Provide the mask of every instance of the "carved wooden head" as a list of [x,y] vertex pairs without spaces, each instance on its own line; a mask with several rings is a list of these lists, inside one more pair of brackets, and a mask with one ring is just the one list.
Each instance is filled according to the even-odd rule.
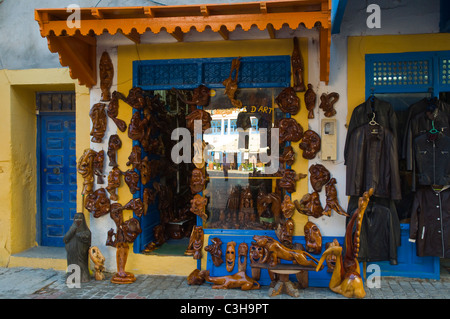
[[279,121],[278,125],[279,131],[279,142],[280,144],[286,142],[296,142],[300,141],[303,136],[303,127],[293,118],[284,118]]
[[298,113],[300,109],[300,100],[296,93],[292,87],[286,87],[275,99],[275,101],[278,105],[281,111],[285,113],[289,113],[292,115],[294,115]]
[[139,174],[133,170],[127,170],[125,173],[125,181],[129,188],[131,193],[133,194],[136,193],[139,189]]
[[114,72],[114,68],[110,57],[107,51],[104,51],[101,56],[99,64],[100,86],[102,93],[102,98],[101,96],[102,101],[109,101],[111,97],[110,90],[113,80]]
[[317,225],[309,221],[305,224],[304,229],[304,230],[306,245],[306,251],[307,251],[314,254],[320,254],[322,249],[322,238],[321,233]]
[[232,241],[227,243],[227,246],[225,254],[226,266],[227,271],[230,272],[234,269],[236,254],[235,250],[236,242]]
[[89,115],[92,121],[92,128],[90,134],[92,137],[91,141],[95,143],[101,143],[106,131],[107,123],[107,115],[105,110],[106,104],[100,103],[96,103],[98,104],[94,104],[90,111]]
[[303,152],[302,154],[303,158],[310,160],[315,158],[317,153],[320,151],[321,147],[321,139],[319,135],[315,132],[312,130],[308,130],[304,132],[302,140],[299,145],[299,148],[304,151]]
[[110,212],[110,200],[107,196],[106,190],[103,188],[99,188],[101,189],[98,189],[94,192],[86,197],[85,206],[86,209],[93,214],[94,217],[97,218],[107,214]]
[[310,179],[311,185],[316,192],[320,192],[321,191],[323,186],[330,180],[331,175],[329,171],[321,164],[315,164],[310,166],[309,170],[310,174]]
[[194,194],[198,193],[203,190],[206,183],[206,178],[202,170],[197,168],[194,168],[191,174],[190,188],[193,195]]
[[211,244],[205,247],[205,251],[209,252],[211,256],[213,262],[216,267],[220,266],[223,262],[222,256],[222,252],[221,248],[222,242],[219,238],[215,237],[211,239]]

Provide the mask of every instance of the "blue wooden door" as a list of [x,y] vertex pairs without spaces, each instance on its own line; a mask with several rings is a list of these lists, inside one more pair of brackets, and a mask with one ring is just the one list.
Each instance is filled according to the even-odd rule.
[[40,113],[39,118],[39,132],[38,141],[40,145],[40,179],[41,245],[44,246],[64,246],[63,237],[73,223],[73,217],[76,212],[76,205],[77,189],[76,180],[77,176],[76,165],[76,155],[75,150],[76,146],[75,131],[75,113],[71,112],[51,113]]

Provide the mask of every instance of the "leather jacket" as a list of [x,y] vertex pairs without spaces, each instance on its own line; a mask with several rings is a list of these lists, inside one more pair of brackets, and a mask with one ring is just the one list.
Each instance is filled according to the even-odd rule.
[[418,180],[418,184],[423,185],[450,185],[450,137],[440,133],[436,134],[437,138],[433,140],[428,133],[418,136],[414,141],[414,145],[415,161],[414,172],[417,173]]
[[435,256],[443,258],[450,258],[450,187],[448,186],[440,191],[436,191],[430,187],[423,187],[416,192],[412,208],[410,224],[410,241],[416,242],[417,256]]
[[384,198],[388,198],[396,200],[401,199],[401,188],[398,164],[398,153],[394,135],[390,130],[378,125],[373,126],[368,123],[353,130],[348,140],[348,155],[346,165],[346,196],[361,196],[367,189],[374,188],[374,196]]

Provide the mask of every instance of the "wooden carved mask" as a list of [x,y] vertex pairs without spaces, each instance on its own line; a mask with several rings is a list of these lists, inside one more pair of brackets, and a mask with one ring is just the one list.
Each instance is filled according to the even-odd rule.
[[226,266],[227,271],[230,272],[234,269],[236,255],[235,250],[236,242],[232,241],[227,243],[227,246],[225,254]]

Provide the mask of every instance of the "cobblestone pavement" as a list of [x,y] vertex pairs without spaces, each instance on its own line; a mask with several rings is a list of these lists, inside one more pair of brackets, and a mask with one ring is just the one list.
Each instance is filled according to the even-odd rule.
[[[0,268],[0,299],[7,299],[187,299],[191,300],[196,299],[286,299],[348,299],[340,295],[334,293],[327,288],[311,287],[299,290],[300,296],[296,298],[284,294],[273,297],[268,296],[269,286],[262,286],[260,290],[242,291],[238,289],[212,289],[210,284],[206,283],[200,286],[189,286],[185,277],[177,276],[143,275],[136,275],[136,281],[131,284],[121,285],[110,283],[111,274],[106,273],[106,279],[102,281],[95,281],[94,279],[87,283],[82,283],[80,288],[69,288],[66,283],[66,274],[60,271],[18,267],[19,268]],[[450,276],[441,276],[441,280],[418,279],[398,277],[381,277],[380,288],[371,288],[365,287],[366,295],[365,299],[450,299]]]

